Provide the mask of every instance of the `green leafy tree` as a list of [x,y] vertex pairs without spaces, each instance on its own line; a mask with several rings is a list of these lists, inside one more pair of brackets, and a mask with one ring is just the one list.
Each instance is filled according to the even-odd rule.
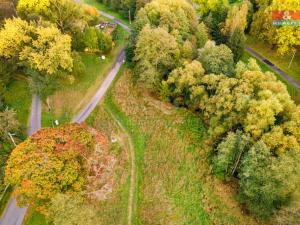
[[225,21],[227,17],[229,6],[228,8],[228,4],[222,4],[221,1],[216,1],[217,3],[210,11],[208,15],[203,18],[203,19],[209,30],[210,35],[212,38],[217,44],[226,43],[226,36],[223,34],[222,29],[224,25]]
[[164,28],[158,28],[152,29],[147,25],[141,32],[138,38],[136,47],[134,60],[137,63],[135,71],[139,76],[139,79],[149,87],[153,88],[157,88],[161,82],[165,74],[170,70],[174,68],[179,58],[180,52],[178,45],[174,37],[168,33]]
[[227,6],[229,4],[228,1],[229,0],[193,0],[192,2],[196,4],[196,6],[197,10],[200,12],[201,17],[203,17],[208,14],[212,11],[216,11],[217,8],[221,5]]
[[240,29],[239,28],[234,31],[234,32],[229,38],[228,43],[227,43],[229,48],[230,48],[234,56],[234,61],[237,62],[240,60],[243,55],[245,47],[246,38],[244,32]]
[[42,18],[56,24],[59,29],[64,33],[68,31],[71,35],[75,28],[82,28],[82,22],[84,27],[88,21],[85,17],[84,11],[80,7],[80,6],[73,1],[69,0],[41,0],[43,1],[37,0],[19,0],[17,9],[18,13],[22,18],[27,19],[34,19],[38,21],[41,17]]
[[32,93],[37,94],[42,100],[46,100],[48,96],[49,96],[55,93],[61,86],[60,81],[61,81],[60,77],[47,74],[44,74],[38,71],[30,69],[26,69],[26,74],[29,75],[29,87]]
[[197,30],[195,34],[195,35],[197,39],[197,46],[198,48],[202,48],[204,47],[206,43],[209,39],[208,29],[204,23],[203,22],[201,23],[197,26]]
[[32,37],[31,37],[33,30],[34,32],[34,27],[32,26],[27,22],[18,18],[13,18],[15,19],[9,19],[5,20],[3,28],[0,31],[0,56],[4,57],[5,59],[9,59],[13,57],[18,57],[18,55],[24,47],[24,46],[28,44],[32,41]]
[[247,148],[250,143],[250,138],[245,135],[243,135],[241,131],[237,131],[236,133],[228,133],[228,134],[224,140],[219,144],[216,150],[216,154],[213,159],[213,165],[215,173],[219,178],[223,180],[228,179],[235,175],[238,171],[240,166],[240,162],[242,159],[243,154],[247,151]]
[[98,35],[98,42],[99,50],[103,52],[104,53],[109,53],[111,51],[112,47],[112,37],[109,35],[103,32],[99,32],[97,33]]
[[136,24],[139,28],[140,31],[147,23],[151,26],[158,27],[163,27],[170,33],[174,33],[178,32],[178,36],[185,41],[189,34],[193,34],[197,26],[197,18],[196,14],[194,10],[190,4],[184,1],[178,0],[168,1],[170,0],[154,0],[138,12],[136,20]]
[[200,62],[196,61],[192,61],[191,63],[185,63],[183,67],[180,67],[172,71],[169,76],[167,82],[169,84],[170,88],[172,94],[171,95],[177,105],[189,106],[193,105],[191,103],[191,95],[192,87],[193,87],[200,83],[201,78],[204,76],[204,72],[205,72]]
[[217,45],[212,41],[208,41],[203,48],[199,50],[198,54],[198,58],[207,73],[221,74],[221,73],[226,75],[231,76],[233,75],[234,65],[233,55],[230,49],[225,45],[221,44],[222,45]]
[[20,53],[20,60],[25,61],[29,64],[29,67],[38,71],[47,73],[51,75],[57,73],[61,71],[66,71],[71,72],[73,65],[73,61],[71,53],[71,38],[69,35],[65,35],[60,32],[60,30],[52,26],[48,27],[38,27],[36,30],[36,39],[33,40],[31,45],[25,47]]
[[98,37],[96,29],[92,27],[88,27],[88,29],[87,27],[84,33],[83,41],[85,45],[86,48],[94,49],[98,49]]
[[243,160],[240,175],[239,173],[240,181],[240,190],[239,195],[240,201],[246,204],[249,211],[261,217],[266,218],[273,214],[276,209],[282,205],[288,202],[292,194],[297,188],[299,184],[299,151],[296,150],[287,152],[279,157],[273,156],[271,151],[263,142],[259,142],[252,147]]

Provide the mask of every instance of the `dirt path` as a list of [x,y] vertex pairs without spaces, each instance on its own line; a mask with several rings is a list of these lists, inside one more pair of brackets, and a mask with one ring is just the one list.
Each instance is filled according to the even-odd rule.
[[130,183],[128,199],[128,204],[127,221],[128,225],[131,225],[132,223],[133,206],[134,202],[134,197],[136,189],[136,178],[137,180],[136,173],[136,163],[135,152],[131,137],[127,131],[121,123],[112,112],[108,107],[105,107],[106,111],[109,113],[112,118],[117,124],[125,135],[128,141],[129,145],[130,165],[131,163],[130,170]]

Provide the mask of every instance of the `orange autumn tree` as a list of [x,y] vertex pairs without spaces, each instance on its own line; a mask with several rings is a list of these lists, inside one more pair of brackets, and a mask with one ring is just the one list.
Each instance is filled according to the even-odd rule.
[[22,206],[29,204],[34,204],[37,206],[46,206],[55,195],[60,193],[72,195],[85,192],[86,178],[89,173],[89,159],[95,151],[94,148],[97,137],[89,131],[87,127],[82,126],[78,124],[70,124],[59,128],[51,128],[43,129],[37,132],[14,149],[8,161],[5,173],[5,180],[6,184],[10,184],[16,187],[15,194],[18,204]]

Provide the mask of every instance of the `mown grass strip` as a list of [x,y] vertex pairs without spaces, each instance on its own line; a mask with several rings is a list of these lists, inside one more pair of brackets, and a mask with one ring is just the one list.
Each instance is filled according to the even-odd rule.
[[104,102],[104,107],[115,117],[126,131],[131,138],[134,150],[135,155],[136,167],[136,182],[134,195],[133,208],[132,219],[133,217],[133,224],[140,224],[140,221],[137,209],[141,201],[142,196],[140,191],[143,179],[143,164],[145,144],[146,137],[141,131],[120,109],[114,102],[113,93],[113,88],[115,84],[120,77],[124,70],[126,66],[124,64],[120,70],[115,80],[110,88],[107,93]]

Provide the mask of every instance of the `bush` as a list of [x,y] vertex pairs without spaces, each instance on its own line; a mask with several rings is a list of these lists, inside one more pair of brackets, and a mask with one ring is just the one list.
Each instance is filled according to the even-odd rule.
[[99,32],[97,33],[98,37],[98,47],[101,52],[105,53],[109,53],[111,51],[112,47],[112,37],[110,35],[103,32]]
[[99,49],[98,43],[98,39],[97,30],[93,27],[87,27],[84,32],[83,39],[84,44],[86,48],[93,49]]

